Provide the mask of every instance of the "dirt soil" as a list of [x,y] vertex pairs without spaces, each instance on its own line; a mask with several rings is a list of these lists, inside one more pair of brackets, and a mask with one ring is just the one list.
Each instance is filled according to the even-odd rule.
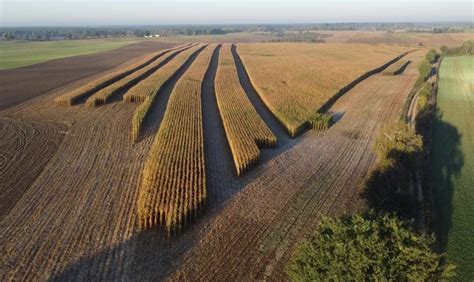
[[0,70],[0,111],[46,93],[64,86],[69,83],[97,74],[101,73],[134,58],[139,57],[148,53],[180,45],[183,43],[178,43],[151,41],[145,41],[139,43],[126,46],[115,50],[87,55],[77,56],[53,60],[47,62],[19,68],[4,70]]
[[[94,109],[86,108],[83,104],[66,108],[55,106],[52,99],[85,80],[69,83],[67,78],[44,95],[0,112],[3,136],[12,136],[1,151],[11,160],[22,160],[10,156],[24,138],[39,149],[24,150],[34,162],[33,176],[17,195],[9,196],[16,199],[1,220],[0,227],[1,248],[0,279],[31,280],[154,280],[169,277],[208,280],[245,280],[257,278],[285,279],[284,266],[296,243],[307,237],[326,213],[331,215],[352,211],[362,206],[358,185],[374,164],[371,146],[381,127],[396,118],[417,77],[416,63],[410,64],[403,74],[396,76],[375,75],[362,82],[335,103],[331,110],[337,117],[337,123],[324,133],[307,132],[298,138],[290,139],[258,97],[243,70],[238,54],[234,52],[241,84],[257,110],[278,138],[278,143],[275,149],[263,149],[260,164],[242,178],[236,176],[217,107],[213,83],[220,51],[216,49],[202,87],[204,131],[209,200],[206,210],[183,232],[170,236],[159,230],[140,231],[137,227],[136,204],[143,165],[154,135],[159,126],[172,88],[194,58],[186,64],[159,94],[150,117],[146,122],[143,137],[134,145],[129,140],[130,122],[137,103],[123,103],[119,100]],[[8,171],[0,180],[7,184],[9,178],[22,179],[24,172],[8,167],[24,165],[10,160],[7,167],[0,159],[0,171]],[[423,56],[413,52],[410,59],[416,62]],[[15,132],[27,132],[31,127],[26,139]]]

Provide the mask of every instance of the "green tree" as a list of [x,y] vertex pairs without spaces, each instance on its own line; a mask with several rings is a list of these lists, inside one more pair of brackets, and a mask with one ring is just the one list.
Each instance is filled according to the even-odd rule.
[[435,50],[433,49],[432,49],[425,55],[425,59],[430,63],[434,63],[437,60],[438,56]]
[[367,280],[384,281],[436,281],[454,276],[454,266],[445,262],[444,255],[438,254],[431,250],[435,241],[433,236],[418,235],[409,227],[409,223],[402,221],[395,217],[386,215],[376,215],[373,211],[362,215],[354,215],[337,219],[325,218],[311,239],[297,247],[286,269],[291,281],[363,281]]
[[377,157],[377,167],[366,181],[365,186],[364,193],[368,206],[378,211],[384,212],[395,213],[403,218],[411,219],[415,217],[420,206],[416,197],[416,193],[411,192],[409,187],[413,187],[413,172],[416,171],[422,160],[422,151],[423,145],[421,136],[416,134],[416,132],[403,122],[397,122],[385,127],[375,143],[373,149]]
[[421,77],[426,81],[429,77],[430,76],[432,67],[430,63],[426,60],[422,60],[418,66],[418,69]]
[[442,53],[442,55],[446,55],[448,52],[448,47],[444,45],[440,47],[440,49]]

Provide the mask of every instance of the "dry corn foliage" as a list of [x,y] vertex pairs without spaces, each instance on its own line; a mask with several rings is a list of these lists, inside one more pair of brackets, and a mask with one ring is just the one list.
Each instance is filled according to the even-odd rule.
[[234,60],[231,51],[231,44],[222,45],[220,52],[219,61],[215,83],[217,103],[224,126],[226,134],[232,153],[234,162],[238,175],[240,175],[259,159],[260,153],[258,146],[273,146],[276,142],[276,138],[272,132],[261,118],[246,95],[240,84]]
[[86,102],[86,106],[90,107],[94,107],[99,106],[106,103],[116,94],[126,89],[135,84],[151,73],[155,71],[165,60],[184,49],[190,48],[189,44],[175,49],[171,52],[164,54],[146,66],[130,74],[106,87],[101,89],[92,96],[88,98]]
[[115,71],[111,73],[105,75],[67,93],[58,97],[54,100],[57,105],[64,106],[72,106],[80,100],[111,84],[136,71],[146,66],[151,63],[158,58],[176,48],[172,48],[163,51],[155,52],[144,57],[140,59],[135,63],[131,65]]
[[284,125],[291,136],[296,135],[305,124],[309,117],[317,111],[321,105],[334,95],[342,88],[370,70],[379,67],[409,49],[401,46],[352,44],[321,44],[299,43],[256,43],[254,44],[239,44],[236,49],[241,57],[252,83],[262,99],[280,122]]
[[154,73],[129,90],[127,94],[123,97],[127,101],[144,101],[136,109],[132,118],[131,139],[134,143],[137,141],[140,133],[141,127],[146,117],[150,110],[154,100],[160,89],[180,68],[192,54],[202,47],[202,45],[196,45],[180,53],[169,62]]
[[387,67],[382,73],[384,75],[396,75],[400,74],[404,71],[405,67],[411,62],[408,60],[404,60],[402,59],[397,62]]
[[197,45],[195,45],[190,48],[182,52],[175,57],[169,62],[161,68],[145,79],[127,91],[123,98],[125,102],[143,102],[149,97],[157,90],[157,86],[161,86],[187,59],[192,53],[198,49]]
[[184,225],[188,217],[197,211],[202,205],[206,199],[206,183],[203,132],[201,98],[201,85],[210,62],[215,46],[209,46],[200,54],[176,85],[170,97],[162,123],[156,135],[145,164],[142,182],[140,189],[138,209],[141,228],[145,229],[159,224],[164,225],[168,231],[175,230]]

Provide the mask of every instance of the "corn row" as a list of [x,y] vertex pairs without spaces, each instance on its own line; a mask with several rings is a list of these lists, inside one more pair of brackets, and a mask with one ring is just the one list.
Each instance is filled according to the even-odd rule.
[[231,51],[231,45],[227,44],[222,46],[220,53],[219,62],[215,83],[216,89],[216,95],[218,106],[232,154],[238,176],[243,173],[255,163],[260,158],[260,151],[258,146],[274,146],[277,139],[261,118],[246,95],[240,84],[237,72]]
[[[58,97],[54,100],[57,105],[64,106],[71,106],[75,104],[80,100],[111,84],[132,73],[146,66],[158,58],[177,48],[173,48],[162,51],[155,52],[146,56],[130,66],[115,71],[111,73],[107,74],[72,91]],[[181,49],[182,47],[176,47]]]
[[170,57],[179,52],[187,49],[191,47],[187,45],[181,48],[178,48],[161,56],[154,61],[148,65],[134,72],[104,88],[103,88],[87,99],[86,106],[90,107],[94,107],[99,106],[106,103],[117,93],[126,89],[135,84],[142,79],[158,69],[162,63]]
[[214,48],[208,47],[198,57],[176,85],[170,97],[162,124],[154,139],[144,170],[142,183],[140,190],[138,207],[141,228],[145,229],[159,224],[164,225],[168,231],[177,230],[185,224],[190,215],[195,214],[206,200],[206,186],[201,97],[201,85],[212,55]]
[[133,102],[134,101],[144,101],[136,109],[132,118],[131,139],[134,143],[137,141],[140,133],[141,127],[146,117],[149,112],[157,94],[158,94],[162,86],[174,75],[193,53],[202,47],[202,45],[196,45],[180,53],[171,61],[151,75],[130,89],[124,97],[125,101]]

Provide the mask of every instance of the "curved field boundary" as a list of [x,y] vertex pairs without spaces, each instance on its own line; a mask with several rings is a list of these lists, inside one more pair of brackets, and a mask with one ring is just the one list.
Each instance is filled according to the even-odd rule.
[[383,75],[397,75],[402,73],[410,62],[409,60],[399,60],[399,61],[389,66],[383,71],[382,72]]
[[215,46],[208,48],[201,52],[186,72],[177,83],[170,96],[162,123],[154,139],[144,168],[143,177],[138,200],[138,210],[141,228],[146,229],[162,223],[168,231],[179,229],[187,220],[189,216],[200,208],[207,198],[206,185],[201,96],[201,86],[205,74],[208,68]]
[[[394,63],[398,61],[409,53],[407,51],[391,60],[385,64],[364,74],[347,85],[341,89],[333,96],[319,108],[318,113],[323,113],[328,111],[334,104],[334,103],[346,93],[353,88],[358,84],[369,77],[373,75],[381,72]],[[307,128],[307,124],[305,124],[304,128],[299,129],[303,130]]]
[[220,57],[215,82],[217,102],[228,140],[232,153],[237,174],[240,175],[257,162],[260,156],[259,146],[274,146],[277,140],[275,136],[261,118],[246,95],[240,84],[237,71],[231,50],[231,45],[227,44],[222,46],[220,53]]
[[237,50],[237,46],[233,44],[231,49],[234,59],[240,83],[252,104],[255,108],[261,117],[277,138],[277,146],[283,145],[289,141],[289,135],[282,123],[272,112],[270,108],[266,104],[258,93],[256,89],[252,83],[250,77],[246,68]]
[[184,66],[189,61],[193,54],[199,53],[205,46],[201,45],[197,45],[179,54],[170,62],[131,89],[124,97],[125,101],[144,101],[136,109],[132,118],[131,139],[135,143],[138,139],[142,125],[146,118],[149,112],[157,94],[159,93],[161,88]]
[[[71,92],[58,97],[54,100],[57,105],[64,106],[71,106],[102,88],[107,86],[138,70],[146,66],[165,54],[171,51],[176,49],[176,48],[172,48],[162,51],[156,52],[146,56],[134,64],[121,70],[116,71],[99,78],[81,87],[76,89]],[[177,48],[182,48],[181,46]]]
[[115,94],[119,93],[124,90],[129,88],[148,76],[171,60],[175,56],[181,52],[188,49],[194,45],[187,45],[182,48],[177,48],[172,52],[168,52],[158,58],[147,66],[146,66],[141,69],[134,72],[112,84],[102,89],[97,92],[86,101],[86,106],[90,107],[94,107],[99,106],[108,102],[112,99]]
[[4,218],[20,199],[35,179],[41,172],[58,148],[64,136],[64,131],[68,129],[63,124],[47,122],[40,122],[6,118],[0,118],[0,221]]

